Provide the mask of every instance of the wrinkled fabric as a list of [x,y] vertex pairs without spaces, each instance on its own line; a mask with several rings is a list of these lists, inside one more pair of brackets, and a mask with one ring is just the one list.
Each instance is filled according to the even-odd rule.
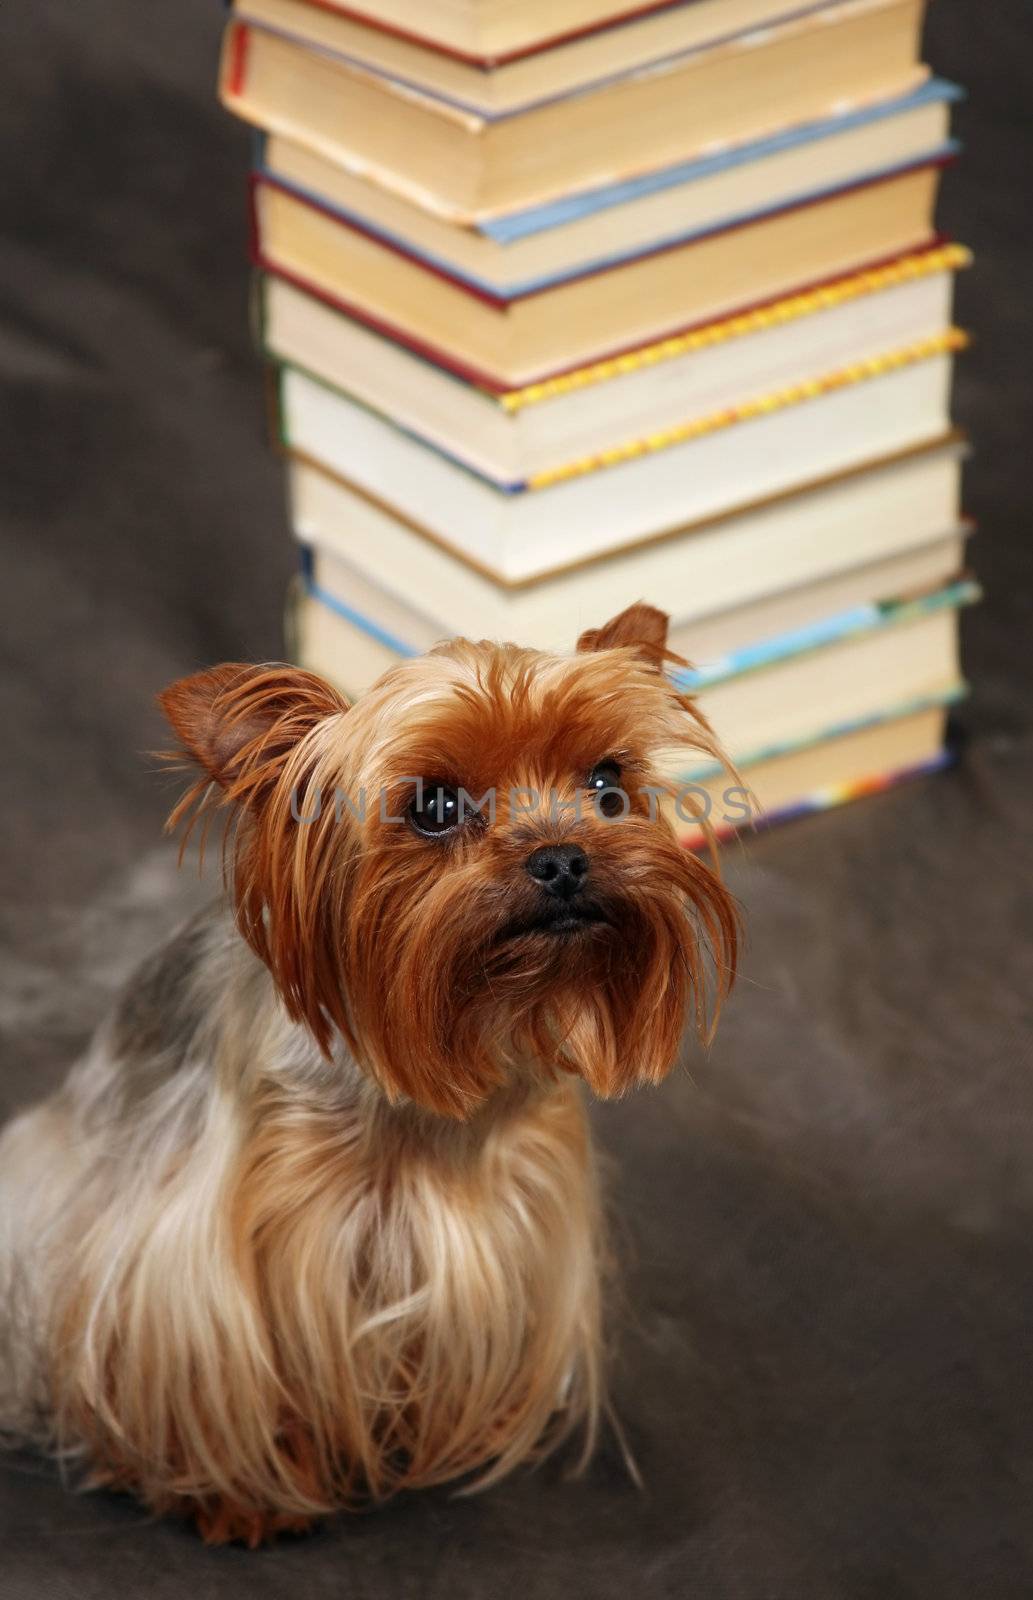
[[[927,57],[972,91],[956,120],[969,152],[947,177],[940,225],[976,249],[979,265],[959,282],[959,320],[978,334],[959,371],[956,414],[977,438],[967,503],[981,525],[971,553],[990,598],[962,624],[973,697],[957,714],[964,750],[956,770],[731,848],[726,859],[750,926],[743,976],[709,1058],[695,1058],[661,1090],[597,1112],[625,1281],[614,1400],[646,1489],[631,1485],[612,1434],[586,1478],[571,1485],[554,1466],[467,1501],[437,1492],[260,1555],[206,1550],[183,1527],[152,1524],[125,1498],[67,1495],[52,1467],[21,1453],[0,1458],[0,1600],[145,1594],[155,1600],[314,1595],[613,1600],[849,1600],[1028,1595],[1033,1584],[1033,1390],[1028,1373],[1033,1295],[1033,1052],[1031,1048],[1033,564],[1028,523],[1029,211],[1020,188],[1033,81],[1025,0],[997,0],[991,24],[976,5],[932,7]],[[55,1086],[135,958],[208,892],[159,834],[176,786],[148,755],[164,741],[152,697],[167,680],[208,662],[281,656],[283,588],[293,567],[280,466],[266,447],[260,370],[248,346],[245,196],[248,136],[214,104],[219,8],[212,0],[43,0],[0,13],[5,244],[0,254],[2,649],[0,1101],[4,1114]]]

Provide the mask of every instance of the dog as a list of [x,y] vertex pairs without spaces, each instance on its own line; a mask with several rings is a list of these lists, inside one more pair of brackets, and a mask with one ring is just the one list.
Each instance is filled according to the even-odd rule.
[[128,1490],[156,1513],[185,1513],[208,1541],[256,1544],[405,1490],[454,1481],[481,1488],[573,1437],[587,1462],[604,1402],[601,1200],[581,1087],[605,1099],[662,1079],[676,1060],[688,1021],[706,1035],[735,974],[740,917],[713,864],[682,848],[654,796],[666,787],[658,764],[677,747],[721,755],[711,727],[665,673],[667,618],[638,603],[561,655],[458,639],[395,667],[352,705],[324,680],[295,667],[224,665],[174,683],[159,697],[179,752],[200,774],[170,818],[170,828],[223,821],[224,898],[143,963],[58,1093],[13,1121],[0,1139],[0,1426],[80,1464],[83,1482]]

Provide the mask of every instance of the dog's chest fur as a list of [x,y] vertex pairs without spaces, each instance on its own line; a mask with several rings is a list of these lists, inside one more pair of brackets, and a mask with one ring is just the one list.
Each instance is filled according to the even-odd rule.
[[9,1129],[4,1142],[27,1159],[38,1136],[66,1146],[65,1179],[42,1194],[7,1250],[27,1254],[34,1230],[50,1239],[49,1274],[25,1269],[37,1292],[30,1320],[62,1439],[89,1455],[96,1474],[130,1486],[159,1509],[186,1507],[235,1533],[263,1505],[295,1518],[479,1471],[492,1477],[596,1412],[599,1327],[597,1195],[583,1108],[573,1083],[523,1090],[467,1125],[391,1106],[349,1062],[327,1063],[283,1012],[265,972],[221,914],[207,914],[146,964],[60,1095]]

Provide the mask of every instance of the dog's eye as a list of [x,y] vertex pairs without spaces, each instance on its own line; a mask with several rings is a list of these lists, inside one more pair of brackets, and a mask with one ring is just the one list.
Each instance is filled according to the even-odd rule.
[[458,790],[442,783],[431,782],[423,785],[421,791],[411,803],[408,814],[411,824],[419,833],[429,836],[437,836],[455,829],[463,819]]
[[618,787],[621,779],[621,768],[617,762],[610,760],[597,764],[589,774],[586,786],[589,790],[596,792]]
[[610,792],[620,790],[621,768],[617,761],[609,760],[597,764],[589,773],[586,786],[591,793],[603,796],[596,804],[604,816],[613,817],[623,813],[626,802],[619,792]]

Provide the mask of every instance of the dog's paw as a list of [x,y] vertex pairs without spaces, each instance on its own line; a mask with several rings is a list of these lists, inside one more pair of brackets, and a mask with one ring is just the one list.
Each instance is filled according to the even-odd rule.
[[242,1544],[253,1550],[273,1542],[282,1535],[298,1536],[309,1533],[316,1527],[318,1519],[311,1516],[273,1511],[258,1511],[223,1499],[190,1507],[189,1515],[202,1539],[207,1545]]

